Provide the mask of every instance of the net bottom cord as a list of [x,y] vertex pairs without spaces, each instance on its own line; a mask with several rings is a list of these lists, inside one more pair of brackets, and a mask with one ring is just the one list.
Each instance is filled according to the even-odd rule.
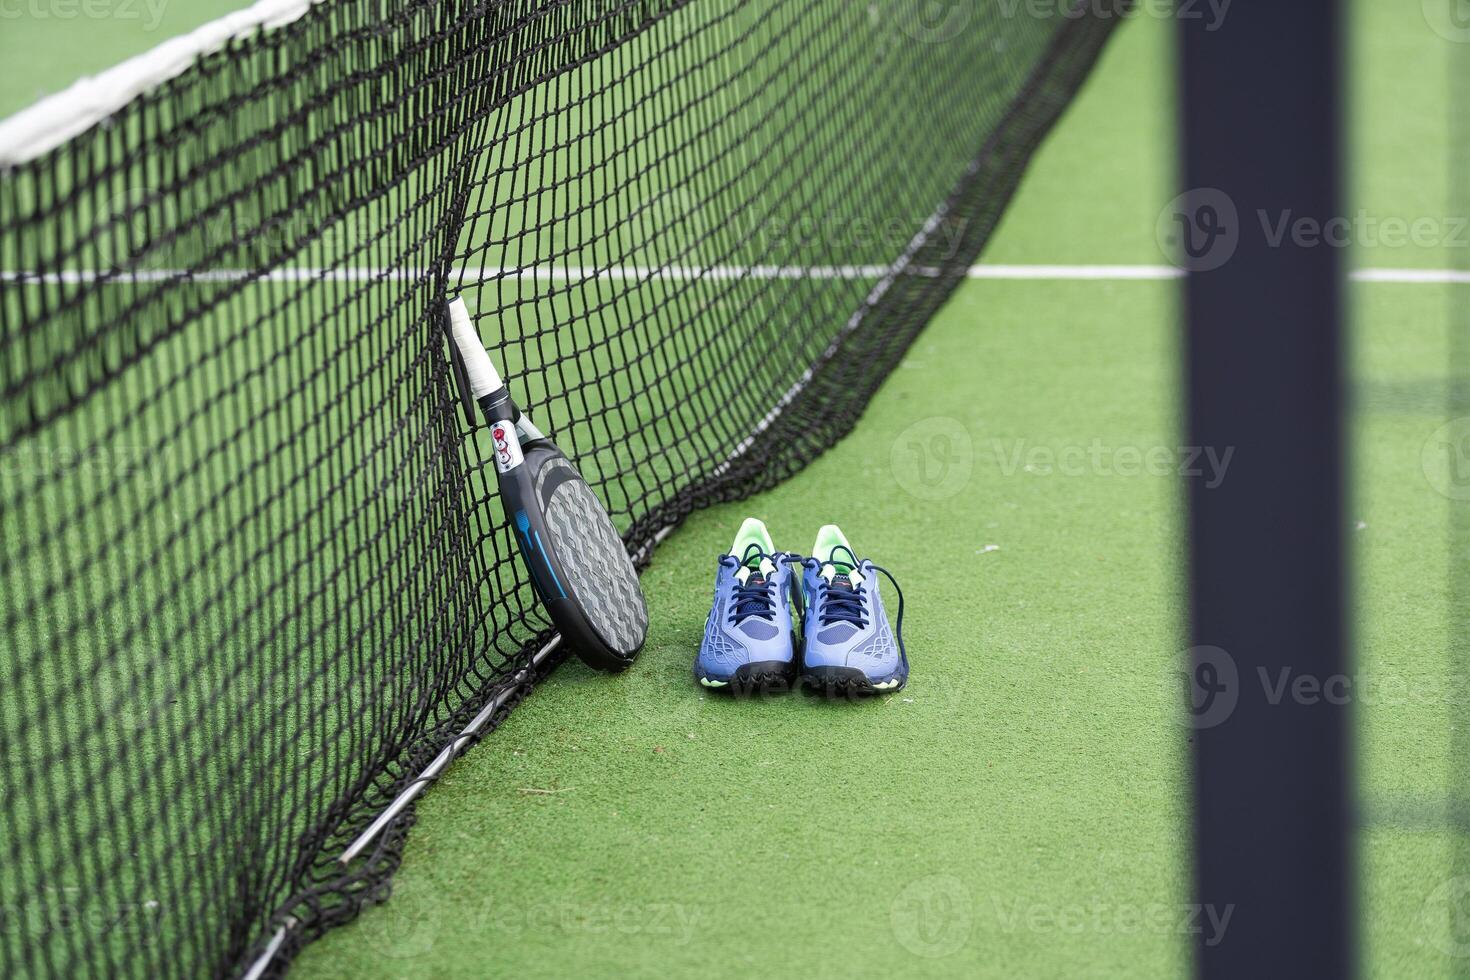
[[[531,677],[561,645],[562,637],[558,634],[534,653],[528,665],[513,675],[505,686],[461,731],[399,794],[379,816],[346,848],[338,859],[339,864],[346,866],[359,857],[376,838],[430,785],[437,780],[454,760],[477,739],[487,723],[505,704],[520,686],[528,681]],[[302,924],[295,916],[290,916],[274,933],[259,957],[242,976],[242,980],[259,980],[281,950],[291,930]],[[635,565],[642,567],[654,549],[671,535],[679,524],[671,523],[659,530],[632,555]]]
[[242,976],[242,980],[259,980],[282,947],[291,929],[299,925],[299,921],[294,917],[288,917],[285,923],[276,930],[263,953]]
[[417,777],[408,784],[385,810],[339,857],[339,863],[345,865],[353,861],[392,820],[447,768],[448,764],[473,742],[490,719],[532,674],[561,644],[562,638],[558,635],[538,650],[532,657],[530,663],[515,674],[502,692],[490,701],[461,732]]
[[[1068,0],[1046,16],[990,18],[937,44],[911,44],[887,7],[823,0],[731,6],[669,0],[473,3],[462,0],[264,0],[258,7],[87,91],[28,113],[24,127],[0,130],[0,365],[0,587],[10,643],[0,688],[39,695],[0,700],[0,744],[56,744],[116,777],[86,780],[58,767],[0,766],[0,817],[11,833],[5,905],[49,908],[57,879],[105,896],[121,888],[180,911],[148,945],[129,932],[0,930],[0,975],[275,976],[306,942],[385,896],[419,794],[582,642],[520,605],[487,603],[487,570],[500,593],[533,587],[525,566],[508,564],[515,530],[490,502],[492,473],[466,468],[488,430],[467,435],[454,419],[454,378],[430,312],[456,292],[495,330],[492,354],[527,379],[538,419],[556,422],[579,452],[626,462],[593,482],[636,566],[692,512],[786,480],[843,437],[939,305],[965,278],[1178,278],[1168,267],[974,266],[1036,148],[1078,89],[1120,18]],[[397,709],[404,680],[447,698],[407,718]],[[234,765],[177,768],[176,756],[208,758],[238,746]],[[269,768],[287,807],[239,776]],[[337,723],[337,705],[360,687],[353,727]],[[111,846],[126,821],[141,833],[126,853]]]
[[[431,784],[444,772],[452,761],[476,740],[486,725],[516,692],[521,685],[525,684],[561,645],[562,637],[558,634],[534,653],[528,664],[511,677],[504,687],[461,731],[399,794],[379,816],[344,851],[337,862],[345,867],[353,861]],[[277,929],[260,956],[242,976],[242,980],[258,980],[280,951],[291,930],[300,925],[300,920],[290,915],[284,924]]]

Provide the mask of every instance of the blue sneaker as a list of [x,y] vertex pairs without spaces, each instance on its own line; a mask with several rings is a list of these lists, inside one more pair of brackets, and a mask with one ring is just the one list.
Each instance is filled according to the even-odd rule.
[[[836,524],[820,528],[813,549],[813,557],[803,560],[803,634],[802,679],[810,686],[822,692],[854,694],[890,692],[902,689],[908,677],[909,668],[902,640],[903,596],[890,573],[866,559],[859,559]],[[887,576],[897,592],[899,603],[896,634],[887,621],[877,578],[878,571]]]
[[789,691],[796,674],[791,606],[793,572],[790,564],[796,557],[776,551],[765,525],[759,519],[747,518],[742,525],[728,554],[719,557],[713,604],[694,668],[695,679],[702,687],[729,690],[735,693]]

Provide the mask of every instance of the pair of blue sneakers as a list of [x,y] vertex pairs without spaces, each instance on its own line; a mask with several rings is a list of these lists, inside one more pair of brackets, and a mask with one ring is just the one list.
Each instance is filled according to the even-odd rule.
[[[703,687],[741,693],[789,690],[798,676],[811,688],[829,694],[864,694],[897,691],[905,685],[909,669],[901,635],[903,598],[896,582],[886,570],[858,557],[836,524],[820,528],[810,558],[776,550],[764,522],[750,517],[743,522],[729,553],[719,557],[712,607],[694,669],[695,680]],[[878,584],[878,571],[889,577],[899,597],[897,633],[888,624]],[[801,566],[799,580],[793,567]]]

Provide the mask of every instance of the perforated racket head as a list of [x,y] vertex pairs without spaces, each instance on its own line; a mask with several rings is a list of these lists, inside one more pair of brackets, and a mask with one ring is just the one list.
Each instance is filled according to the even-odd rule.
[[555,580],[543,596],[552,619],[584,661],[600,669],[619,670],[629,666],[647,638],[648,614],[637,573],[607,510],[570,461],[550,441],[530,444],[526,449],[526,471],[532,479],[532,494],[546,531],[541,548]]

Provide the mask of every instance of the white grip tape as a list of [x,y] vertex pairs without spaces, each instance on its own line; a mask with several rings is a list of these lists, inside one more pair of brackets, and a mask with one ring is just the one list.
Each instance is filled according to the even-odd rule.
[[479,337],[462,298],[457,297],[448,304],[453,338],[464,362],[472,395],[476,400],[503,386],[499,375]]

